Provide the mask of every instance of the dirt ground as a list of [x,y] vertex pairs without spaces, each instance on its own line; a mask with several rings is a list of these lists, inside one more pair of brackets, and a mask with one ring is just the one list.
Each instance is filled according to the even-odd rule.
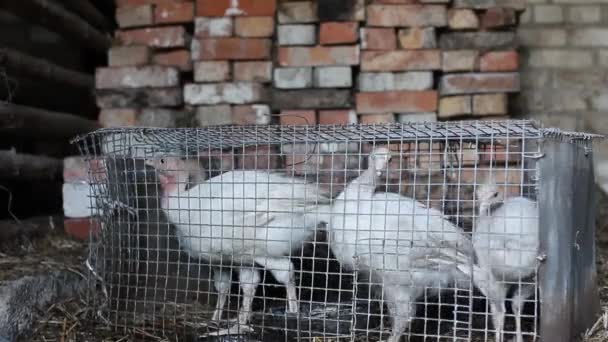
[[[84,264],[87,249],[86,244],[68,238],[61,233],[61,228],[52,231],[44,238],[29,239],[24,237],[10,243],[0,244],[0,281],[9,280],[28,274],[36,274],[58,269],[85,275],[86,271]],[[135,330],[127,333],[114,331],[96,317],[96,313],[87,303],[86,298],[81,297],[54,304],[45,310],[39,312],[39,319],[32,336],[24,337],[21,341],[60,342],[98,342],[119,342],[136,340],[169,341],[141,330]],[[581,336],[581,341],[608,342],[608,197],[600,194],[598,206],[597,246],[598,256],[599,288],[603,314],[594,326],[585,336]],[[236,341],[236,339],[223,339],[223,341]],[[319,342],[323,340],[316,338],[312,341]]]

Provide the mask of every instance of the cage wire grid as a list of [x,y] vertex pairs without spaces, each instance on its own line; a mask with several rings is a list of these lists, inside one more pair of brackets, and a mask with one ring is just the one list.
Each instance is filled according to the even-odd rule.
[[103,320],[118,329],[137,331],[143,336],[185,340],[213,340],[226,335],[243,335],[253,340],[379,340],[398,341],[401,336],[423,341],[493,341],[517,337],[529,342],[538,338],[538,210],[536,202],[539,175],[536,161],[543,156],[542,146],[544,139],[558,139],[588,146],[597,136],[546,129],[531,121],[473,121],[463,122],[330,126],[220,126],[192,129],[163,129],[143,128],[103,129],[74,140],[89,161],[91,180],[91,208],[103,227],[97,235],[92,235],[89,261],[93,283],[102,287],[98,303]]

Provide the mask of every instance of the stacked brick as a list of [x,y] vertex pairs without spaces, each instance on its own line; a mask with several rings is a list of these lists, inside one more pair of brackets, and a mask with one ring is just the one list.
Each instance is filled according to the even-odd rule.
[[[438,97],[434,85],[434,72],[441,69],[441,53],[438,48],[437,39],[438,30],[447,25],[447,7],[444,1],[423,1],[425,4],[419,4],[414,1],[398,1],[376,0],[367,5],[365,26],[361,30],[361,71],[358,78],[356,101],[361,123],[372,123],[402,121],[435,121]],[[440,4],[426,4],[428,2],[439,2]]]
[[[194,69],[193,82],[184,85],[184,99],[187,105],[195,107],[195,123],[200,126],[228,124],[248,125],[253,124],[263,125],[271,123],[270,97],[269,93],[273,67],[272,57],[273,37],[275,33],[275,22],[276,4],[275,0],[227,1],[215,1],[197,0],[196,5],[195,31],[191,47]],[[211,158],[222,163],[221,169],[236,167],[250,169],[260,168],[267,169],[277,169],[279,160],[276,148],[268,146],[259,146],[227,151],[214,151],[215,156]]]
[[363,6],[334,15],[324,8],[322,2],[318,4],[313,1],[281,1],[278,6],[277,16],[278,20],[276,42],[278,46],[273,81],[273,110],[280,112],[280,124],[341,124],[356,123],[356,115],[352,110],[352,99],[350,89],[353,84],[354,67],[359,65],[358,29],[360,21],[364,20]]
[[[222,124],[332,124],[428,121],[468,118],[497,118],[508,114],[508,94],[519,90],[518,57],[514,32],[526,0],[237,0],[118,0],[116,18],[121,28],[116,33],[117,45],[109,51],[109,67],[97,71],[98,104],[102,108],[99,120],[105,126],[200,126]],[[336,184],[349,177],[351,171],[361,167],[355,153],[370,147],[358,144],[332,144],[308,145],[295,141],[279,150],[266,146],[227,151],[212,151],[206,167],[220,171],[233,168],[286,168],[295,174],[317,176],[319,181]],[[443,179],[433,179],[446,164],[438,143],[392,147],[402,149],[403,156],[394,160],[397,168],[416,172],[416,183],[443,183]],[[481,157],[461,159],[464,166],[487,164]],[[414,196],[427,199],[419,185]],[[431,200],[440,195],[429,188]],[[400,192],[410,192],[407,183]],[[426,174],[431,180],[421,179]]]
[[270,114],[268,86],[272,79],[272,38],[274,34],[276,5],[275,1],[243,1],[239,4],[229,1],[207,1],[199,0],[196,5],[195,34],[191,47],[194,64],[194,75],[193,82],[184,85],[184,97],[186,104],[196,107],[196,120],[199,125],[233,124],[269,124]]
[[[339,11],[332,2],[296,1],[288,1],[279,2],[277,13],[278,24],[276,42],[278,46],[273,79],[273,110],[279,113],[280,123],[289,125],[312,124],[346,124],[358,122],[351,91],[354,81],[354,76],[360,61],[359,28],[365,17],[363,1],[353,1],[353,6]],[[281,151],[285,161],[285,167],[289,173],[314,177],[323,185],[343,183],[352,170],[358,168],[358,158],[352,154],[360,148],[358,144],[295,144],[282,146]]]
[[449,119],[455,117],[491,117],[508,115],[508,94],[520,91],[519,72],[519,55],[516,49],[515,26],[518,22],[518,13],[525,8],[525,0],[494,1],[470,0],[454,0],[448,11],[447,31],[442,33],[438,43],[442,53],[442,74],[439,81],[440,101],[438,114],[441,119]]
[[[99,69],[97,74],[98,104],[102,109],[100,120],[104,126],[141,125],[164,126],[230,124],[268,124],[275,115],[282,124],[331,124],[430,121],[470,117],[503,116],[508,114],[508,94],[519,90],[519,58],[515,44],[515,29],[520,11],[524,9],[524,0],[358,0],[336,1],[294,0],[175,0],[118,0],[116,18],[120,28],[116,33],[117,45],[109,51],[109,67]],[[177,112],[150,108],[182,109]]]
[[181,80],[192,72],[192,64],[189,48],[190,36],[186,26],[193,22],[195,2],[184,0],[175,1],[159,0],[117,0],[116,20],[119,26],[116,36],[116,43],[108,53],[108,68],[98,68],[96,75],[97,103],[101,109],[99,120],[102,126],[130,126],[135,125],[165,127],[173,127],[189,123],[188,111],[182,110],[183,101]]

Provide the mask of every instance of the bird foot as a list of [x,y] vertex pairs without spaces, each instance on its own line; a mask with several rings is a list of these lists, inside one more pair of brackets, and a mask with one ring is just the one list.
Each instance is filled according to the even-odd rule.
[[199,337],[217,336],[234,335],[238,335],[252,332],[255,330],[248,325],[239,324],[235,324],[229,328],[220,330],[202,335]]
[[231,318],[225,318],[218,320],[213,320],[209,321],[209,325],[214,325],[212,326],[218,327],[222,325],[226,326],[227,325],[233,325],[238,323],[239,321],[238,317],[235,317]]

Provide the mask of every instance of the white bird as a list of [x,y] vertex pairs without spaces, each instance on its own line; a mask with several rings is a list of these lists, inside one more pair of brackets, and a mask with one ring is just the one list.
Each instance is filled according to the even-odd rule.
[[[161,207],[170,222],[176,226],[181,247],[191,256],[215,262],[237,265],[243,300],[239,311],[237,328],[246,325],[250,319],[252,301],[261,278],[255,265],[261,265],[270,271],[277,281],[285,285],[287,290],[288,311],[294,313],[298,311],[294,267],[289,257],[293,251],[301,247],[302,243],[311,239],[319,222],[314,212],[317,205],[330,203],[326,194],[315,185],[296,178],[287,177],[277,173],[253,170],[243,170],[227,172],[186,190],[188,172],[183,160],[176,158],[156,158],[147,162],[159,171],[159,178],[163,192]],[[214,283],[219,295],[212,320],[219,320],[230,289],[230,267],[214,267]]]
[[529,278],[535,274],[539,245],[538,203],[525,197],[506,197],[490,178],[486,183],[479,186],[476,192],[477,199],[479,204],[479,215],[475,222],[472,241],[477,255],[481,273],[476,276],[484,277],[491,273],[495,278],[505,282],[488,289],[488,293],[484,293],[490,302],[495,329],[502,331],[505,319],[505,300],[511,285],[517,286],[512,301],[512,307],[516,321],[516,336],[517,342],[523,342],[521,326],[521,313],[525,300],[535,294],[535,285],[527,283],[522,284],[522,279]]
[[358,178],[352,181],[334,201],[329,210],[330,215],[328,228],[331,250],[342,265],[368,275],[382,286],[382,294],[387,305],[392,322],[392,330],[388,342],[397,342],[409,326],[416,309],[415,302],[426,290],[437,291],[442,288],[450,288],[456,279],[470,279],[460,269],[468,270],[473,264],[473,248],[471,242],[458,227],[446,220],[441,212],[425,206],[413,199],[394,193],[375,193],[375,185],[381,170],[385,169],[390,158],[389,151],[385,148],[377,148],[369,155],[368,168]]

